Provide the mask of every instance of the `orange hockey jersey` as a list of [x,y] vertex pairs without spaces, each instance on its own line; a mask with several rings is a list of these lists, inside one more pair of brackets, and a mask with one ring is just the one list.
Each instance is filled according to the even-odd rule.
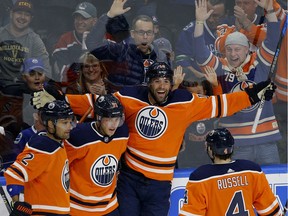
[[[130,135],[127,149],[125,153],[125,161],[130,168],[142,174],[151,179],[171,181],[173,177],[174,169],[178,153],[187,127],[192,123],[199,120],[217,117],[222,117],[234,114],[236,112],[251,105],[248,96],[245,92],[237,92],[233,93],[208,97],[194,94],[187,91],[178,89],[171,92],[166,102],[161,106],[156,106],[150,105],[148,97],[148,88],[139,86],[137,87],[126,87],[114,94],[121,102],[124,107],[125,116],[125,120],[129,128]],[[77,114],[83,115],[90,106],[93,106],[91,95],[66,95],[73,110]]]
[[259,165],[247,160],[237,160],[230,163],[224,164],[212,164],[204,165],[195,170],[190,176],[186,188],[184,199],[184,203],[179,213],[180,216],[190,216],[194,215],[211,216],[219,215],[224,216],[230,216],[234,215],[249,216],[255,215],[253,205],[259,215],[274,216],[281,215],[279,204],[271,189],[267,180]]
[[68,215],[70,211],[69,190],[69,166],[66,152],[64,146],[46,136],[46,133],[41,132],[31,137],[31,138],[25,147],[22,153],[19,154],[16,160],[4,173],[7,185],[20,185],[24,186],[24,200],[32,205],[33,214],[42,214],[40,215],[55,214]]
[[116,186],[117,173],[118,163],[121,156],[126,149],[128,138],[128,129],[126,124],[118,128],[112,137],[103,136],[96,131],[95,126],[95,122],[90,123],[77,124],[79,125],[70,132],[70,137],[65,144],[66,149],[70,165],[70,176],[71,216],[99,216],[106,215],[118,207],[118,204],[115,190]]

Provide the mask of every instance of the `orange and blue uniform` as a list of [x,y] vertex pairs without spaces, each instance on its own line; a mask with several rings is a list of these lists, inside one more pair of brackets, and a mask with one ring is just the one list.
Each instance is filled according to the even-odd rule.
[[282,215],[277,199],[273,193],[265,176],[259,165],[253,162],[245,160],[238,160],[225,164],[208,164],[200,167],[191,173],[186,188],[184,199],[184,203],[179,213],[179,216],[203,215],[207,216],[222,215],[255,215],[254,208],[256,209],[258,215]]
[[42,214],[40,215],[48,214],[68,216],[70,212],[69,173],[69,165],[66,152],[63,144],[49,138],[44,131],[32,136],[22,152],[18,155],[16,161],[5,171],[6,185],[19,185],[24,186],[24,195],[25,201],[31,204],[33,211],[33,215]]
[[71,209],[71,215],[92,216],[97,216],[106,215],[112,212],[118,207],[118,203],[116,193],[116,185],[118,165],[121,156],[126,149],[128,138],[128,129],[125,124],[117,129],[114,135],[111,137],[101,135],[95,128],[95,122],[79,124],[70,132],[70,138],[65,143],[67,153],[70,165],[70,174],[71,178],[70,183]]

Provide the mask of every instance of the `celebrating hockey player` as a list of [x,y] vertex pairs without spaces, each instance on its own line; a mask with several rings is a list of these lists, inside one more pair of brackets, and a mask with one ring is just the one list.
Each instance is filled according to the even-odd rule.
[[[186,128],[192,123],[199,120],[231,115],[260,101],[260,98],[265,89],[265,100],[271,100],[276,87],[270,80],[249,86],[243,91],[209,97],[201,95],[193,94],[185,90],[178,89],[171,91],[173,84],[173,72],[167,64],[162,62],[156,62],[150,66],[146,74],[147,80],[147,86],[141,86],[125,87],[114,94],[120,101],[124,107],[125,120],[128,126],[130,135],[124,157],[124,162],[118,177],[117,190],[117,196],[119,203],[120,215],[148,215],[167,216],[170,204],[169,199],[174,170],[177,157]],[[96,96],[91,94],[81,95],[64,95],[46,87],[45,91],[35,93],[32,102],[36,108],[40,108],[45,101],[57,99],[67,100],[76,114],[83,115],[93,104],[93,97]],[[182,67],[178,66],[174,71],[174,75],[178,76],[182,74]],[[93,111],[89,114],[93,115]]]
[[[14,205],[11,215],[20,215],[27,216],[32,214],[39,215],[69,215],[70,210],[69,191],[69,166],[63,140],[68,139],[74,124],[74,115],[72,110],[68,104],[64,101],[55,100],[57,101],[49,102],[41,109],[41,118],[45,127],[47,132],[40,132],[32,136],[26,145],[23,151],[18,155],[16,160],[4,173],[6,180],[7,190],[12,198]],[[20,195],[24,192],[24,202]]]
[[259,215],[282,215],[278,202],[270,187],[265,175],[258,164],[247,160],[237,160],[233,161],[231,157],[233,153],[234,143],[234,139],[229,131],[225,128],[219,128],[211,131],[206,138],[207,154],[215,164],[210,164],[204,165],[195,170],[190,176],[186,188],[184,200],[184,204],[180,211],[180,216],[201,215],[209,216],[220,215],[254,215],[254,207]]
[[73,216],[100,216],[104,215],[109,216],[115,216],[119,215],[117,207],[118,207],[117,197],[115,192],[117,176],[117,171],[120,158],[126,149],[128,138],[128,128],[126,124],[123,124],[124,120],[123,108],[118,99],[111,95],[98,96],[94,105],[95,121],[79,124],[72,131],[70,137],[65,144],[70,166],[70,182],[71,210],[70,214]]

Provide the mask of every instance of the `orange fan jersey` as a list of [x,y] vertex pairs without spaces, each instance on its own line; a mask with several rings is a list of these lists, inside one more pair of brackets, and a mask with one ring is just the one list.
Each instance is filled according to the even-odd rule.
[[213,216],[217,215],[228,216],[236,215],[247,216],[255,215],[253,205],[257,211],[258,215],[281,215],[279,204],[271,189],[267,180],[259,165],[247,160],[237,160],[226,164],[212,164],[204,165],[195,170],[190,176],[186,188],[183,207],[181,209],[179,215],[184,216],[200,215],[207,216]]
[[76,128],[71,131],[70,137],[65,144],[70,166],[70,177],[71,215],[74,216],[99,216],[106,215],[118,207],[118,205],[115,188],[116,188],[117,172],[119,159],[126,149],[128,138],[128,130],[127,125],[120,126],[111,138],[107,136],[103,136],[96,131],[95,126],[95,122],[78,124]]
[[18,154],[16,161],[5,171],[6,185],[20,185],[24,186],[24,193],[25,201],[32,204],[33,214],[55,214],[68,215],[70,211],[69,190],[69,166],[66,152],[64,146],[46,136],[46,133],[41,132],[38,134],[34,135],[26,145],[22,153]]
[[[161,106],[150,105],[148,97],[148,87],[126,87],[114,94],[121,102],[124,108],[125,116],[125,120],[128,126],[130,135],[127,149],[125,153],[125,160],[127,165],[132,169],[143,174],[148,178],[168,181],[172,180],[175,165],[178,153],[187,127],[192,123],[199,120],[217,117],[222,117],[234,114],[236,112],[251,105],[248,96],[245,92],[237,92],[230,94],[219,95],[209,97],[193,94],[187,91],[178,89],[171,92],[166,102]],[[90,106],[93,106],[91,95],[66,95],[75,114],[83,115]]]

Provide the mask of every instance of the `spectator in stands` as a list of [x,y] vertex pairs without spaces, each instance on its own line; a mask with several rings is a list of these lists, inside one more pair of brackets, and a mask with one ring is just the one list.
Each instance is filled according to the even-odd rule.
[[50,70],[49,57],[44,44],[40,37],[30,28],[30,26],[33,16],[33,7],[32,3],[28,0],[18,0],[11,9],[10,14],[10,23],[4,27],[0,28],[0,87],[4,88],[4,86],[15,82],[21,80],[21,73],[19,73],[21,67],[24,60],[28,58],[33,57],[41,59],[44,63],[45,68],[48,73],[47,76],[51,78]]
[[0,124],[5,127],[7,134],[11,134],[12,141],[14,140],[20,131],[33,125],[34,122],[32,114],[36,110],[30,104],[31,93],[42,89],[45,82],[46,72],[43,61],[41,59],[33,58],[29,58],[24,61],[21,69],[20,69],[22,76],[20,81],[14,84],[6,85],[6,87],[2,89],[1,93],[0,108]]
[[[216,72],[224,93],[240,91],[246,86],[266,80],[269,72],[270,66],[267,62],[271,64],[274,52],[277,45],[277,39],[280,33],[280,25],[274,12],[266,13],[267,25],[267,36],[263,43],[257,52],[250,53],[249,48],[249,43],[247,37],[243,34],[239,32],[235,32],[228,35],[225,41],[225,52],[226,58],[220,58],[212,54],[205,45],[203,33],[204,31],[204,23],[212,13],[212,10],[208,11],[206,3],[201,2],[196,8],[196,25],[194,33],[195,41],[195,49],[198,50],[196,57],[197,61],[201,67],[209,66],[214,68]],[[282,138],[274,115],[272,102],[265,102],[262,113],[256,133],[252,135],[252,127],[258,106],[258,104],[243,110],[232,116],[220,119],[219,126],[229,128],[235,139],[235,158],[252,160],[260,164],[276,164],[280,162],[276,141]],[[272,0],[266,5],[266,0],[262,0],[256,3],[267,11],[273,10]]]
[[97,22],[97,11],[96,7],[92,4],[88,2],[83,2],[78,4],[73,14],[74,22],[74,30],[67,32],[60,36],[58,41],[52,54],[52,58],[54,70],[54,79],[57,81],[63,82],[62,85],[66,87],[67,82],[71,82],[78,78],[74,75],[77,73],[77,67],[74,67],[73,64],[77,63],[79,58],[83,53],[87,51],[85,43],[86,37],[88,33]]
[[[264,20],[265,20],[265,16],[260,16],[257,13],[257,3],[253,0],[235,0],[234,13],[234,17],[230,17],[235,21],[228,23],[224,23],[217,27],[217,38],[215,42],[215,48],[222,56],[225,56],[224,41],[226,40],[221,40],[222,35],[226,35],[234,31],[239,31],[244,34],[253,36],[250,42],[250,51],[256,51],[257,49],[256,45],[258,44],[260,46],[262,41],[264,40],[265,36],[258,37],[262,34],[259,33],[261,28],[265,29],[266,28],[263,24]],[[249,32],[252,24],[261,26],[258,31],[253,32]]]
[[24,128],[32,126],[34,123],[34,119],[32,115],[34,112],[38,112],[30,104],[31,93],[36,92],[42,90],[44,85],[48,80],[46,76],[47,72],[48,73],[44,67],[44,63],[41,59],[33,58],[25,59],[22,70],[22,74],[23,84],[20,91],[21,91],[23,99],[23,115],[23,123],[28,125]]
[[165,62],[172,68],[173,68],[174,54],[174,50],[173,52],[172,46],[169,40],[165,38],[161,37],[153,41],[153,45],[155,46],[155,49],[157,53],[157,61],[160,62]]
[[66,90],[66,93],[71,94],[81,94],[90,93],[94,94],[103,95],[107,93],[105,85],[105,81],[107,78],[107,73],[106,69],[102,63],[93,55],[88,52],[86,52],[80,57],[79,61],[81,65],[80,67],[80,71],[78,79],[69,85]]
[[[195,55],[198,50],[195,49],[195,39],[193,35],[194,30],[196,25],[196,21],[192,21],[185,27],[179,35],[175,48],[176,59],[175,60],[176,65],[181,65],[183,68],[187,78],[191,79],[196,81],[204,77],[195,59]],[[225,18],[227,17],[226,0],[208,0],[207,4],[209,10],[213,10],[213,14],[205,21],[204,30],[205,45],[207,46],[212,53],[218,55],[214,47],[214,43],[216,38],[216,34],[217,26],[221,24],[226,22]]]
[[[283,139],[278,141],[278,145],[280,154],[281,161],[286,162],[287,160],[287,155],[282,153],[287,151],[287,87],[288,83],[284,81],[287,80],[287,31],[288,31],[286,27],[286,31],[282,33],[283,37],[279,54],[275,69],[274,75],[272,79],[274,80],[276,85],[277,85],[276,96],[273,104],[275,113]],[[231,26],[223,25],[219,27],[218,32],[219,36],[215,42],[217,50],[223,54],[225,51],[225,41],[228,35],[234,31],[238,31],[246,35],[249,40],[250,44],[250,51],[252,44],[254,51],[256,47],[260,47],[264,39],[265,39],[267,30],[265,24],[257,25],[254,24],[258,24],[250,21],[244,11],[240,8],[237,14],[235,13],[236,20],[239,19],[239,24],[236,29],[235,26]],[[281,29],[285,29],[285,25],[287,28],[287,17],[284,11],[276,0],[273,0],[273,9],[276,14],[278,19],[281,20]],[[237,7],[235,6],[235,12]]]
[[106,40],[101,43],[106,31],[105,30],[108,19],[121,15],[130,10],[129,7],[124,9],[123,7],[126,1],[114,0],[108,13],[101,16],[99,20],[92,30],[90,34],[88,34],[86,43],[88,48],[94,56],[95,55],[99,60],[111,60],[117,63],[126,63],[126,70],[124,74],[122,69],[120,74],[109,74],[109,81],[118,86],[131,85],[139,85],[145,82],[145,74],[148,68],[157,58],[156,54],[151,45],[154,39],[154,31],[153,20],[149,16],[143,15],[137,16],[132,23],[132,29],[129,31],[132,39],[130,43],[116,43]]

